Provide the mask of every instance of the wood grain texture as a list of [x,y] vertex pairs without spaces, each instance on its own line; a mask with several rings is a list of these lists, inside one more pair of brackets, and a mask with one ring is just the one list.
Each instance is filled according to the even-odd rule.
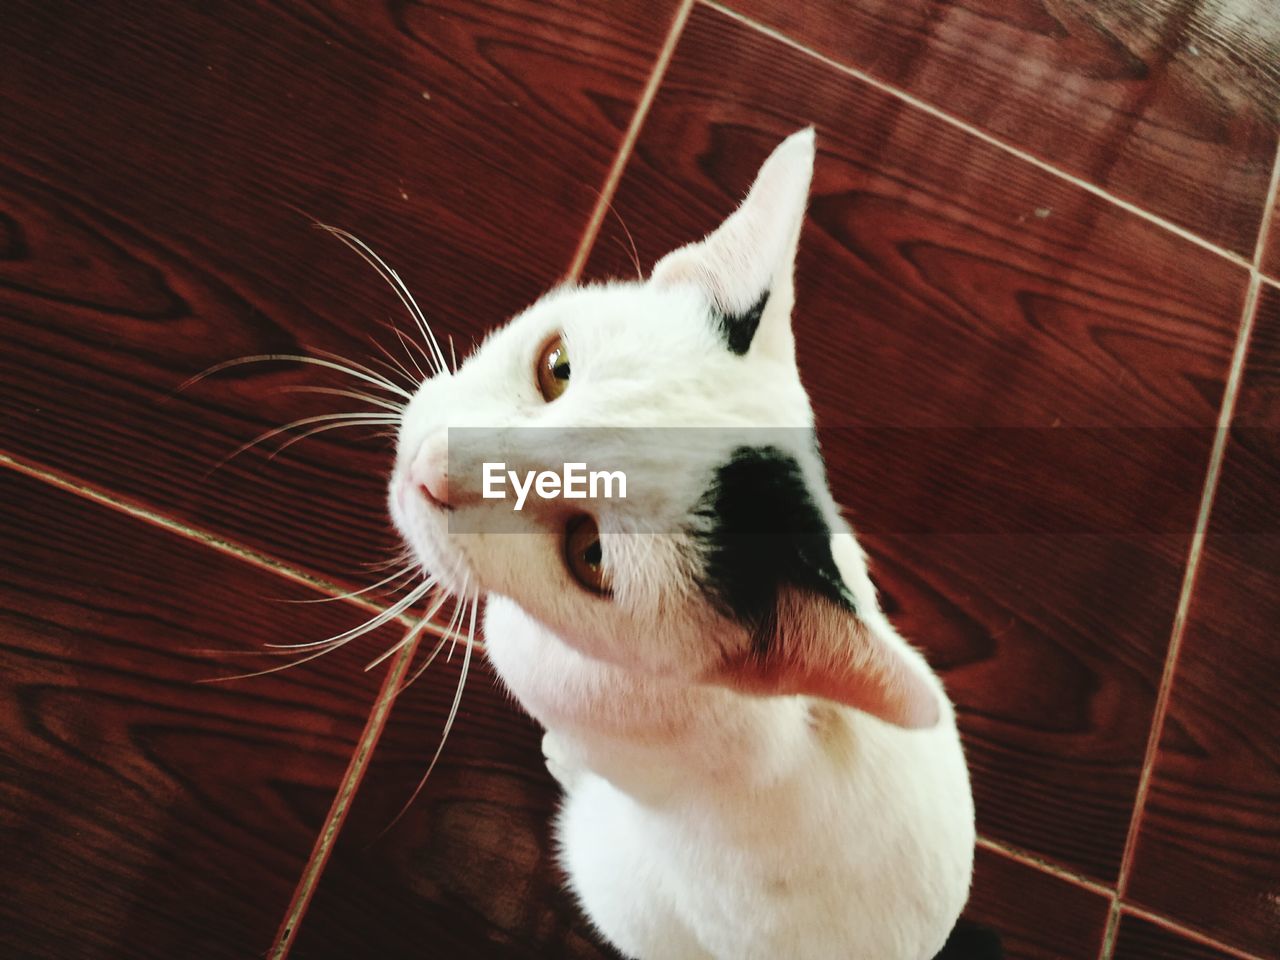
[[1209,4],[1191,0],[1107,3],[1073,0],[1048,4],[1035,0],[870,0],[852,5],[831,0],[786,5],[772,0],[731,0],[728,5],[843,63],[858,67],[1029,153],[1251,259],[1280,128],[1280,9],[1271,3]]
[[611,959],[617,955],[597,941],[568,892],[554,858],[550,824],[556,808],[559,788],[544,769],[540,747],[541,732],[509,699],[485,661],[474,660],[459,714],[439,765],[404,818],[382,835],[419,783],[436,748],[459,675],[459,656],[436,665],[398,701],[291,956],[300,960],[362,956],[402,958],[420,957],[427,943],[434,957]]
[[[1226,370],[1248,282],[1245,272],[714,11],[695,9],[636,146],[614,204],[637,241],[642,264],[712,228],[741,197],[762,158],[782,136],[811,121],[818,129],[819,159],[798,271],[797,337],[801,370],[815,403],[836,494],[862,529],[888,606],[907,636],[926,648],[960,706],[984,832],[1110,882],[1118,870]],[[590,276],[631,273],[621,230],[608,222],[589,263]]]
[[995,931],[1001,938],[1006,960],[1062,960],[1066,958],[1092,960],[1100,949],[1110,901],[1101,895],[1007,858],[986,848],[977,850],[974,883],[964,916]]
[[5,895],[0,902],[0,954],[15,958],[245,958],[267,950],[358,737],[381,678],[360,669],[373,650],[392,639],[385,633],[348,652],[267,678],[210,684],[203,681],[282,662],[259,654],[264,644],[320,640],[361,621],[355,608],[281,603],[315,595],[195,543],[9,471],[0,471],[0,673],[0,827]]
[[[420,779],[433,750],[459,674],[457,659],[426,675],[398,703],[292,954],[310,960],[359,956],[411,959],[430,943],[436,955],[485,958],[614,958],[618,955],[599,942],[563,886],[563,877],[555,861],[550,827],[560,790],[543,766],[539,729],[510,701],[486,662],[475,662],[456,726],[440,763],[407,816],[380,837]],[[1108,903],[1105,898],[982,849],[978,854],[973,893],[965,916],[1000,933],[1010,960],[1048,960],[1059,957],[1093,957],[1100,944]]]
[[1261,261],[1261,269],[1273,282],[1280,282],[1280,196],[1278,196],[1272,214],[1269,237],[1264,239],[1263,257]]
[[1174,931],[1130,914],[1122,914],[1111,960],[1235,960],[1235,955],[1190,939]]
[[1280,498],[1280,291],[1264,287],[1223,470],[1171,693],[1168,714],[1141,827],[1129,895],[1137,903],[1175,918],[1228,944],[1271,957],[1280,941],[1280,743],[1273,732],[1280,726],[1280,706],[1275,695],[1280,663],[1276,632],[1280,619],[1280,532],[1277,515]]
[[399,269],[444,338],[455,336],[460,351],[558,279],[567,268],[674,9],[674,0],[547,5],[306,3],[154,8],[122,3],[7,3],[0,45],[4,94],[0,106],[0,446],[330,577],[346,577],[390,548],[382,494],[389,449],[357,430],[323,433],[273,462],[251,451],[209,476],[218,461],[258,433],[299,417],[363,406],[347,399],[277,392],[306,383],[359,386],[308,367],[237,367],[167,401],[179,383],[216,363],[249,354],[330,351],[365,362],[379,359],[370,335],[396,349],[386,318],[407,321],[391,290],[337,241],[310,228],[309,216],[353,230]]

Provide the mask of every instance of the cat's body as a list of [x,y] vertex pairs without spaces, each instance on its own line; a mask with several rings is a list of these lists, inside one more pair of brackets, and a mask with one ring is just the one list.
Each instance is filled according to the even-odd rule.
[[[974,845],[973,804],[953,711],[936,676],[882,616],[861,550],[832,502],[812,437],[812,413],[796,372],[790,328],[792,266],[814,157],[812,131],[792,136],[768,161],[743,207],[715,235],[666,257],[649,282],[555,292],[493,336],[457,374],[424,383],[406,415],[391,500],[395,520],[426,566],[456,590],[476,583],[488,595],[485,630],[489,659],[521,704],[546,728],[547,765],[566,788],[557,830],[565,869],[588,917],[616,947],[639,960],[794,958],[927,960],[941,948],[967,897]],[[620,466],[664,478],[623,502],[540,503],[515,516],[522,534],[465,525],[503,507],[481,500],[461,452],[442,453],[444,429],[461,428],[693,427],[713,431],[679,452],[641,440],[605,446]],[[557,450],[533,448],[503,454],[537,466],[555,462]],[[747,423],[785,429],[756,440],[740,431]],[[582,513],[591,516],[587,542],[581,540]]]
[[[588,915],[623,953],[640,958],[765,960],[929,958],[940,949],[967,897],[973,845],[973,819],[966,773],[949,708],[936,727],[926,732],[901,730],[854,709],[804,697],[761,698],[710,685],[688,686],[639,677],[581,656],[507,600],[490,600],[486,616],[489,657],[523,705],[549,730],[543,745],[549,765],[566,789],[557,831],[564,865]],[[668,722],[655,730],[655,715]]]

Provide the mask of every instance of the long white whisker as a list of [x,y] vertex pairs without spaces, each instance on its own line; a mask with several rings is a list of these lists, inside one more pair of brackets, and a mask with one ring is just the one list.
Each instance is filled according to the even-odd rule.
[[[410,797],[397,815],[382,832],[381,836],[401,819],[416,799],[428,780],[442,753],[454,723],[468,676],[471,657],[473,651],[476,615],[476,604],[472,602],[468,641],[465,647],[459,680],[440,742],[425,773]],[[464,580],[463,593],[468,585]]]
[[309,393],[341,396],[356,399],[373,404],[387,410],[400,414],[405,410],[406,405],[400,402],[372,395],[364,392],[322,387],[301,385],[299,386],[285,386],[277,388],[279,392],[302,393]]
[[[241,445],[221,459],[206,473],[206,477],[217,471],[231,460],[255,446],[292,429],[314,423],[333,421],[338,422],[329,424],[330,427],[362,425],[362,421],[371,420],[375,423],[400,423],[398,415],[393,419],[380,419],[384,417],[391,418],[392,414],[380,415],[369,413],[352,413],[348,414],[329,414],[303,418],[266,432]],[[308,431],[290,441],[295,442],[318,431]],[[291,444],[286,444],[269,455],[273,458],[282,448]]]
[[369,562],[363,562],[358,565],[372,573],[380,572],[405,563],[413,562],[413,554],[411,548],[404,547],[393,556],[386,560]]
[[398,274],[362,240],[345,230],[325,224],[317,224],[318,227],[337,237],[364,259],[390,284],[403,304],[427,337],[435,355],[433,365],[439,372],[447,372],[443,355],[424,315]]
[[421,345],[406,335],[394,322],[389,320],[386,324],[396,335],[408,358],[419,375],[418,384],[430,378],[424,371],[418,361],[420,355],[427,363],[429,368],[431,364],[431,358]]
[[[406,567],[371,585],[355,591],[339,595],[306,599],[281,599],[276,602],[296,604],[303,604],[324,603],[342,600],[346,600],[372,592],[385,585],[404,578],[415,572],[414,567]],[[397,592],[404,587],[396,587]]]
[[451,639],[449,654],[446,659],[446,662],[451,662],[451,658],[455,647],[458,636],[457,632],[460,628],[466,613],[466,605],[465,598],[460,596],[453,615],[450,620],[446,629],[446,633]]
[[[254,678],[263,676],[289,669],[306,663],[316,659],[332,651],[336,647],[326,647],[316,652],[279,666],[258,671],[222,677],[207,678],[196,681],[203,683],[213,683]],[[264,654],[275,653],[278,651],[260,651]]]
[[386,376],[366,365],[318,348],[313,348],[314,352],[322,358],[327,359],[333,362],[349,364],[352,370],[360,372],[381,383],[386,387],[391,387],[403,391],[399,386]]
[[449,335],[448,340],[449,340],[452,369],[455,374],[457,373],[458,365],[456,351],[453,336]]
[[[268,455],[268,459],[273,459],[290,446],[316,434],[345,427],[385,425],[387,424],[398,425],[400,422],[399,418],[391,419],[374,417],[326,424],[306,430],[282,443]],[[382,436],[394,436],[394,434],[378,434]]]
[[[370,343],[387,358],[390,363],[411,385],[415,387],[426,379],[419,368],[417,378],[381,343],[371,336],[368,336]],[[413,358],[410,353],[409,358],[412,363]],[[415,361],[414,365],[416,370],[417,366]]]
[[400,387],[376,375],[371,375],[330,360],[298,355],[266,354],[239,358],[222,362],[213,366],[189,379],[179,386],[175,392],[179,392],[200,381],[214,374],[239,365],[272,361],[285,361],[309,364],[339,371],[399,395],[410,401],[413,396]]
[[[422,616],[421,622],[424,626],[433,624],[435,615],[449,598],[447,591],[441,590],[432,605]],[[364,668],[365,673],[372,670],[410,642],[410,638],[406,637],[368,663]]]
[[434,578],[430,578],[414,588],[411,592],[364,623],[327,639],[296,644],[284,644],[268,643],[263,645],[270,648],[299,650],[338,646],[378,628],[383,624],[399,615],[407,608],[427,594],[436,582]]

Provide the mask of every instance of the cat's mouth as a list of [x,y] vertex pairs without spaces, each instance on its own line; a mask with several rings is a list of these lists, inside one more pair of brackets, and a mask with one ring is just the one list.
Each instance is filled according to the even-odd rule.
[[462,595],[478,587],[464,547],[449,535],[447,514],[452,508],[412,479],[408,471],[397,470],[391,479],[389,503],[392,520],[402,538],[411,549],[423,568],[436,578],[440,586],[454,595]]

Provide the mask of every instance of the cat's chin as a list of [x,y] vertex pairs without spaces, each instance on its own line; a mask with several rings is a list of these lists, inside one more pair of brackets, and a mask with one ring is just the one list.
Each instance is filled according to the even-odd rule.
[[389,500],[390,513],[395,527],[423,569],[436,578],[441,588],[456,596],[475,592],[479,586],[463,551],[449,540],[447,529],[447,518],[443,512],[422,501],[407,483],[393,482]]

